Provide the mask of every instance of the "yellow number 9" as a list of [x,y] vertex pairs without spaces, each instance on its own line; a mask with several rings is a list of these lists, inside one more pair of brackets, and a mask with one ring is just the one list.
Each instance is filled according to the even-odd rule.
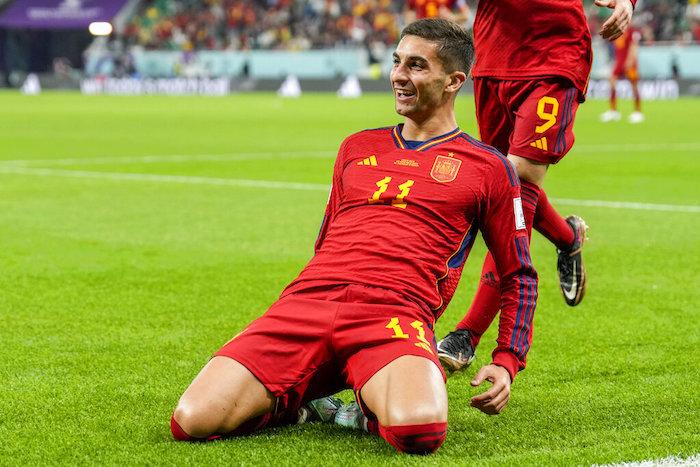
[[[555,98],[548,96],[544,96],[538,101],[537,113],[540,118],[546,121],[543,125],[536,126],[535,131],[538,133],[542,133],[552,127],[556,122],[556,118],[558,114],[558,109],[559,105],[557,100]],[[546,108],[549,103],[551,106],[551,111],[547,112]]]

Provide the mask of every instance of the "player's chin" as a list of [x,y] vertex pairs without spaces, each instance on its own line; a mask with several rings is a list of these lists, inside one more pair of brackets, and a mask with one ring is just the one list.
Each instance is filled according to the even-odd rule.
[[397,114],[398,114],[405,117],[411,115],[412,113],[412,107],[398,102],[396,102],[395,109]]

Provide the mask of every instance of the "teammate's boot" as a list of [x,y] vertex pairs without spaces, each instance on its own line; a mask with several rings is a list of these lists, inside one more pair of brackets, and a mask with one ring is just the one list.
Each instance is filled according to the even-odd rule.
[[557,267],[562,295],[569,306],[575,306],[579,304],[583,298],[586,288],[587,278],[581,254],[583,242],[588,240],[586,234],[588,227],[583,219],[577,216],[573,215],[566,218],[566,220],[574,232],[574,241],[569,249],[563,250],[557,249],[558,257]]
[[639,111],[634,111],[633,113],[628,116],[628,122],[634,124],[643,122],[645,118],[643,113]]
[[615,110],[607,110],[607,111],[600,115],[600,121],[603,122],[619,121],[621,119],[621,115],[619,111]]
[[438,357],[441,364],[444,370],[448,375],[460,373],[470,365],[475,357],[475,350],[471,340],[471,331],[467,329],[457,329],[449,334],[437,343]]
[[351,403],[340,407],[335,416],[335,424],[348,428],[366,431],[368,431],[367,422],[367,418],[356,401]]
[[330,396],[322,398],[316,399],[309,402],[298,410],[298,424],[320,421],[324,423],[331,423],[333,422],[338,411],[345,406],[341,399]]

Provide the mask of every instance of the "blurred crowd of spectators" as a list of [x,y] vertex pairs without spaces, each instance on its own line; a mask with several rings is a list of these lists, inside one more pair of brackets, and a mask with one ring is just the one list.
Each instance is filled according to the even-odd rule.
[[142,10],[124,31],[123,39],[127,47],[137,45],[149,50],[227,50],[275,49],[294,50],[363,45],[368,46],[374,43],[393,44],[397,39],[401,25],[399,21],[405,0],[162,0],[147,0]]
[[[380,53],[382,48],[394,44],[404,23],[403,17],[406,0],[145,0],[141,9],[125,30],[121,39],[126,50],[135,46],[148,50],[241,50],[264,49],[298,50],[354,46],[363,46]],[[642,31],[643,42],[676,41],[686,42],[700,41],[700,7],[697,0],[639,0],[634,23]],[[584,0],[593,32],[607,16],[608,12],[595,6],[592,0]],[[468,0],[470,10],[475,11],[477,0]],[[693,16],[694,5],[698,7],[698,15]]]

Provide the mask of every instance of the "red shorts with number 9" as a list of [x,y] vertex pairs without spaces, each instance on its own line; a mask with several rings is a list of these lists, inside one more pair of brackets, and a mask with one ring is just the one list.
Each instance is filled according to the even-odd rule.
[[580,91],[567,79],[553,77],[534,80],[502,80],[486,78],[474,78],[474,86],[477,120],[482,141],[493,146],[505,155],[510,154],[549,164],[555,164],[567,153],[574,143],[573,125],[581,96]]
[[254,321],[218,351],[215,355],[233,358],[251,371],[278,399],[277,411],[284,409],[295,410],[307,401],[335,393],[342,389],[354,388],[356,395],[371,376],[392,361],[404,355],[417,355],[430,359],[443,372],[438,360],[430,313],[401,295],[387,289],[351,284],[340,286],[317,288],[284,296],[270,307],[264,315]]

